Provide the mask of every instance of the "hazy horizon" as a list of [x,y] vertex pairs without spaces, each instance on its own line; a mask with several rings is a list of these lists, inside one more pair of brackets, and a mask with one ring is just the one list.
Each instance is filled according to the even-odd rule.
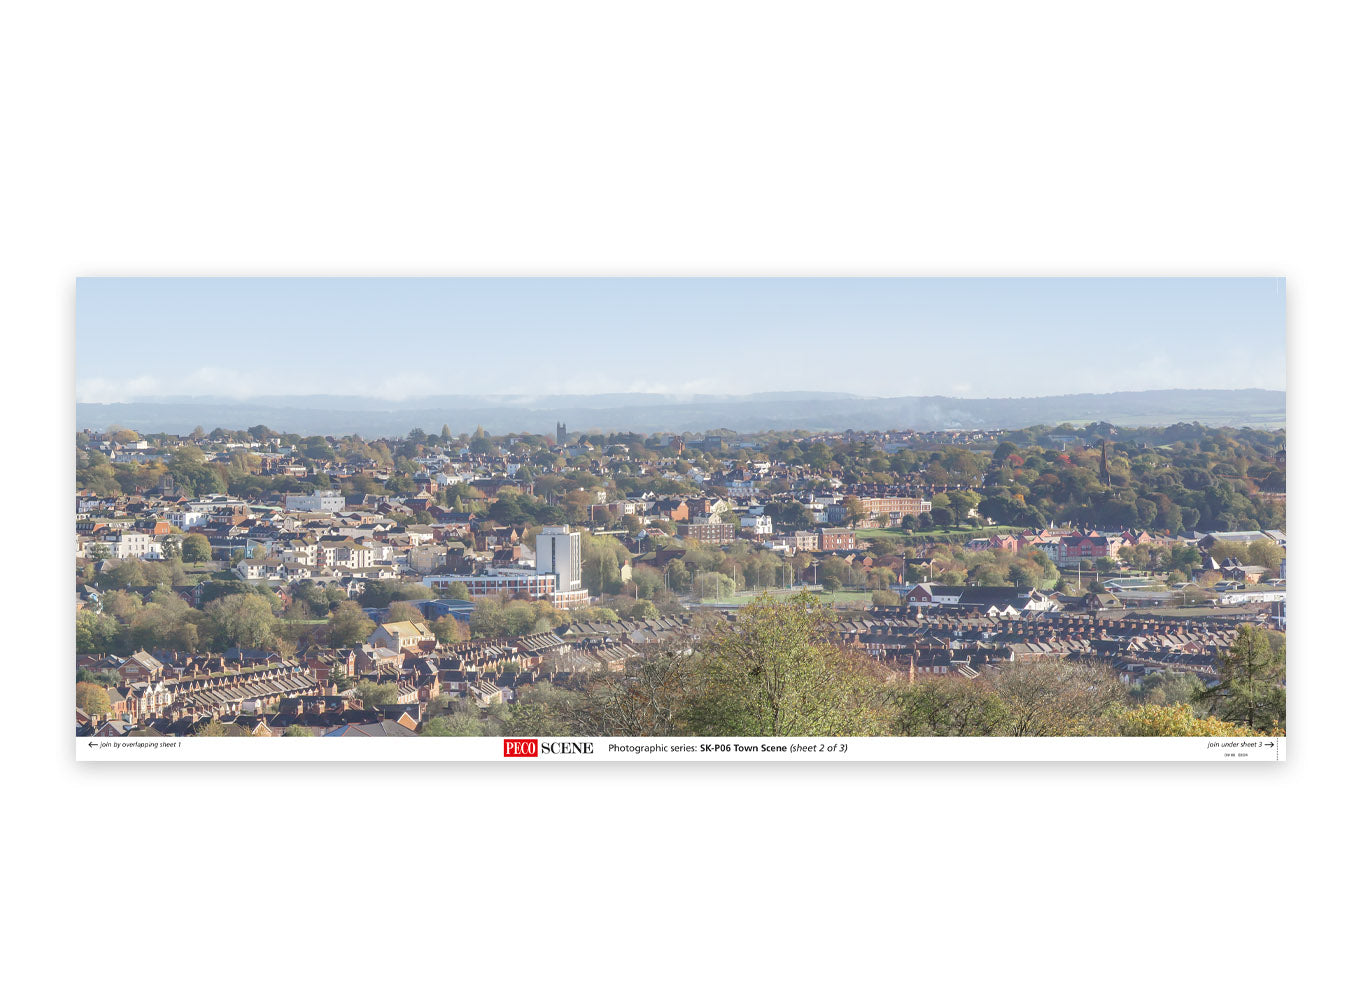
[[349,398],[393,404],[428,398],[582,398],[657,394],[668,399],[810,393],[879,398],[1021,399],[1165,389],[1285,389],[1284,280],[1262,278],[505,278],[84,278],[77,282],[76,390],[77,402]]
[[353,397],[293,396],[237,400],[189,399],[123,403],[76,403],[77,419],[81,427],[104,428],[116,425],[141,431],[187,432],[194,426],[236,428],[265,424],[276,430],[326,434],[403,434],[414,427],[433,432],[446,423],[459,433],[481,426],[494,433],[530,431],[548,434],[563,420],[570,431],[590,430],[699,432],[722,428],[745,432],[772,430],[1011,428],[1099,421],[1128,425],[1170,424],[1189,421],[1225,425],[1271,425],[1284,423],[1286,393],[1264,389],[1220,390],[1170,390],[1002,399],[962,399],[942,397],[865,398],[836,393],[782,392],[735,396],[694,396],[681,400],[659,395],[503,397],[445,396],[394,402]]

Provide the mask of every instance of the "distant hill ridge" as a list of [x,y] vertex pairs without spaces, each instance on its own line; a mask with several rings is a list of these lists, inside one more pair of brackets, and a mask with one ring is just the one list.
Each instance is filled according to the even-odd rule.
[[325,396],[260,397],[248,400],[217,398],[158,398],[119,403],[76,403],[77,428],[105,429],[112,424],[144,432],[190,432],[194,427],[238,429],[260,424],[293,433],[340,435],[358,433],[367,436],[404,434],[414,427],[436,432],[446,423],[458,434],[481,426],[491,433],[529,432],[552,433],[557,422],[565,422],[569,431],[702,432],[722,428],[736,431],[877,429],[924,430],[1007,428],[1102,421],[1134,426],[1196,421],[1211,425],[1281,425],[1285,418],[1285,392],[1260,389],[1224,390],[1175,389],[1019,398],[968,399],[939,396],[878,398],[841,393],[781,392],[729,396],[711,395],[674,396],[661,394],[453,396],[427,397],[398,402],[372,398]]

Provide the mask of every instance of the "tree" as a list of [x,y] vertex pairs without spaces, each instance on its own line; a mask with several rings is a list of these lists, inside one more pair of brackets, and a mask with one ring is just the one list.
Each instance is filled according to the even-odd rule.
[[110,698],[105,688],[99,685],[87,682],[78,682],[76,686],[76,707],[92,717],[109,715],[112,709]]
[[185,536],[181,543],[180,550],[181,558],[187,563],[198,563],[207,561],[212,558],[212,552],[209,540],[201,534],[191,533]]
[[719,600],[732,597],[735,592],[735,583],[729,575],[722,573],[709,571],[696,574],[693,583],[693,591],[694,597],[699,599],[710,598]]
[[328,620],[329,642],[331,646],[343,647],[361,643],[374,631],[375,625],[359,604],[353,601],[346,601],[339,604],[329,615]]
[[444,597],[455,600],[470,601],[471,599],[470,593],[466,583],[459,581],[449,582],[444,592]]
[[395,683],[377,683],[370,681],[360,681],[355,687],[355,693],[362,701],[365,708],[371,708],[381,705],[395,704],[399,693]]
[[386,620],[390,623],[405,621],[424,623],[425,617],[412,601],[394,601],[389,605]]
[[1239,723],[1258,731],[1267,732],[1284,727],[1285,720],[1285,650],[1273,646],[1265,630],[1248,624],[1238,628],[1233,644],[1218,659],[1219,683],[1205,689],[1196,699],[1214,715],[1233,723]]
[[1141,704],[1165,706],[1195,703],[1202,694],[1205,688],[1204,682],[1192,674],[1169,671],[1159,671],[1144,677],[1132,692],[1132,698]]
[[996,680],[996,689],[1008,713],[1003,736],[1078,736],[1109,735],[1113,730],[1117,707],[1124,701],[1126,692],[1112,670],[1102,664],[1058,658],[1044,658],[1006,668]]
[[1236,737],[1256,733],[1252,728],[1236,724],[1214,717],[1197,717],[1190,704],[1182,703],[1174,705],[1144,705],[1123,714],[1119,720],[1119,735],[1133,737],[1166,736],[1209,737]]
[[1264,566],[1269,574],[1278,576],[1281,564],[1284,558],[1284,549],[1269,539],[1258,539],[1248,544],[1246,561],[1250,564]]
[[572,734],[588,736],[676,736],[688,733],[687,718],[700,684],[696,662],[688,644],[650,646],[631,665],[627,675],[602,671],[590,678],[582,695],[548,701],[564,717]]
[[855,496],[848,496],[843,501],[846,523],[853,529],[866,518],[867,513],[863,502]]
[[864,735],[881,730],[881,719],[874,708],[867,664],[851,658],[833,638],[834,614],[809,594],[801,594],[784,601],[762,596],[738,611],[735,622],[718,627],[696,650],[703,687],[691,718],[699,735],[778,736],[837,736]]
[[119,634],[118,621],[109,614],[83,610],[76,615],[76,648],[78,653],[105,653],[111,650]]
[[434,592],[427,585],[406,581],[372,580],[366,583],[359,602],[362,606],[376,608],[386,607],[397,601],[433,600]]
[[592,595],[617,594],[622,588],[621,574],[617,555],[611,547],[593,549],[588,558],[583,554],[582,581]]
[[1037,587],[1043,577],[1043,572],[1037,565],[1026,561],[1016,561],[1010,565],[1007,571],[1007,578],[1010,583],[1018,587],[1029,588]]
[[203,618],[202,614],[193,609],[177,596],[158,590],[131,620],[126,635],[129,643],[144,648],[174,650],[193,652],[200,647],[200,623]]
[[988,682],[969,680],[961,677],[941,675],[922,678],[914,683],[896,688],[889,694],[894,712],[888,731],[896,736],[990,736],[1003,734],[1010,715],[1000,695]]
[[308,726],[300,724],[292,724],[285,728],[284,737],[312,737],[316,736],[315,732]]
[[525,601],[513,601],[503,607],[502,617],[503,635],[507,637],[517,637],[536,631],[538,618],[533,605]]
[[279,643],[275,628],[275,622],[268,599],[258,594],[236,594],[226,596],[208,604],[205,609],[219,648],[278,649]]
[[118,560],[100,575],[100,586],[106,588],[127,589],[145,587],[147,583],[144,565],[137,559],[128,558]]
[[644,598],[635,600],[622,614],[624,617],[635,620],[642,620],[659,618],[660,612],[652,601]]
[[442,615],[432,623],[430,629],[440,644],[449,645],[464,642],[470,638],[470,631],[467,625],[451,614]]
[[501,638],[507,635],[505,627],[504,612],[501,602],[494,598],[479,598],[476,603],[469,620],[470,631],[473,637],[478,638],[490,637]]
[[480,736],[489,735],[482,725],[477,716],[471,713],[459,711],[452,714],[430,717],[424,724],[420,732],[421,736]]

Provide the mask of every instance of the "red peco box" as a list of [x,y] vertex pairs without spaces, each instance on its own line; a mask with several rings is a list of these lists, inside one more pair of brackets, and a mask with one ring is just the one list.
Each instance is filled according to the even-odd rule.
[[503,756],[508,758],[513,757],[538,757],[538,740],[534,738],[504,738],[503,743]]

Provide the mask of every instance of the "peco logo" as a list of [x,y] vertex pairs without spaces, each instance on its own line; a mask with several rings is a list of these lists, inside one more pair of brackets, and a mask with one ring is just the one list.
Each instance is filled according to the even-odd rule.
[[538,758],[541,752],[547,755],[594,754],[594,744],[587,741],[553,741],[545,742],[540,746],[538,738],[503,738],[503,756],[509,758]]

